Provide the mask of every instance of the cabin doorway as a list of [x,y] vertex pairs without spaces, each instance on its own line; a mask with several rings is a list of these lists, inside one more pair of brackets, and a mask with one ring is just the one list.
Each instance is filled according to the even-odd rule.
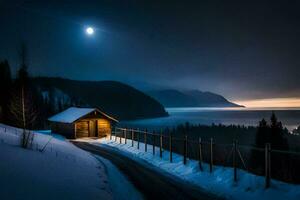
[[98,137],[105,137],[111,134],[111,127],[110,122],[106,119],[100,119],[97,121],[98,127],[97,126],[98,130]]
[[90,127],[89,133],[89,137],[97,137],[98,136],[97,131],[97,121],[95,120],[90,120],[89,123],[89,129]]

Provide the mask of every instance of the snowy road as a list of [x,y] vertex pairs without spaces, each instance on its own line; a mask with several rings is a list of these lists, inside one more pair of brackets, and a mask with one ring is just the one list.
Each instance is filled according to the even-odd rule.
[[207,200],[218,199],[211,195],[199,190],[199,189],[188,183],[184,183],[176,178],[168,176],[159,171],[152,167],[148,167],[114,151],[108,149],[100,146],[97,146],[82,142],[73,142],[76,146],[92,153],[103,157],[109,160],[121,170],[129,179],[138,190],[144,195],[145,199],[170,199],[174,200],[179,199],[192,199]]
[[96,159],[104,166],[106,174],[108,179],[108,183],[112,192],[113,199],[116,200],[122,200],[126,199],[135,200],[142,200],[143,198],[142,194],[139,193],[133,185],[133,184],[129,182],[127,178],[123,173],[119,171],[117,167],[108,160],[100,156],[96,155]]

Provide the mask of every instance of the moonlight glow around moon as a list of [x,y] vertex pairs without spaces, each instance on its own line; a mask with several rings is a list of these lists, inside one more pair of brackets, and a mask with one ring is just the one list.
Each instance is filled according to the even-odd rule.
[[93,35],[94,33],[94,29],[91,27],[87,27],[86,30],[85,30],[88,35]]

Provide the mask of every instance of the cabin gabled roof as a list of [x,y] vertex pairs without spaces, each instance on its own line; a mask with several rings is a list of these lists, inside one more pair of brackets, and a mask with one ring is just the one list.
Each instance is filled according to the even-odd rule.
[[99,112],[100,114],[109,119],[113,121],[117,122],[119,121],[101,111],[97,108],[85,108],[71,107],[49,118],[48,120],[52,122],[68,123],[72,123],[85,116],[95,111]]

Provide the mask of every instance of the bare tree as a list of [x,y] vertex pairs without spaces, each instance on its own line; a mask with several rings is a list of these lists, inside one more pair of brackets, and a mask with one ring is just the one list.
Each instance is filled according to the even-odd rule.
[[10,108],[10,112],[13,119],[13,123],[17,126],[23,129],[22,137],[21,142],[21,146],[24,148],[28,148],[33,140],[33,136],[30,130],[33,126],[37,117],[37,112],[36,105],[34,105],[34,101],[32,89],[29,83],[29,79],[27,71],[27,53],[26,44],[22,43],[20,51],[20,56],[21,64],[15,84],[11,100]]
[[24,86],[21,86],[21,88],[18,87],[14,90],[12,99],[11,100],[10,109],[11,115],[13,119],[15,125],[23,129],[21,141],[21,145],[23,148],[27,148],[30,146],[32,139],[33,141],[33,136],[31,133],[30,129],[32,129],[34,125],[36,119],[37,113],[35,106],[33,102],[33,98],[29,90],[26,90]]

